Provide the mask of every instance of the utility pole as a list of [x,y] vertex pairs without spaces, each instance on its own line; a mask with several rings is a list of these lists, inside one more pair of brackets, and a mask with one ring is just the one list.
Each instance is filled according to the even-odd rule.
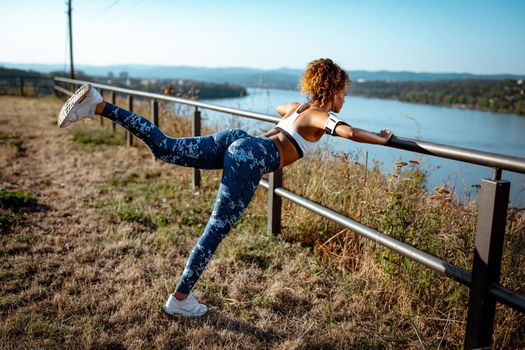
[[69,32],[70,53],[70,73],[71,79],[75,79],[74,69],[73,58],[73,46],[72,25],[72,19],[71,0],[68,0],[68,12]]

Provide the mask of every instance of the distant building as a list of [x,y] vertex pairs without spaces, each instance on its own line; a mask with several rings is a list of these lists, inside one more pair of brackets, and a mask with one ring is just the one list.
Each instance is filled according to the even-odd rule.
[[157,80],[155,79],[142,79],[141,81],[141,85],[153,85],[157,83]]

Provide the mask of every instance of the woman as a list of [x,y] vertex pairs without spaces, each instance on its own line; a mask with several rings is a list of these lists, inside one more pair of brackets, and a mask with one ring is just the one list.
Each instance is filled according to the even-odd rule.
[[152,123],[145,118],[104,101],[101,95],[90,85],[84,85],[67,100],[58,117],[58,126],[64,127],[78,120],[100,115],[115,121],[146,143],[155,157],[170,163],[202,169],[224,169],[213,211],[204,231],[190,253],[185,269],[175,290],[169,297],[163,309],[169,315],[200,316],[207,312],[207,307],[195,300],[191,290],[218,246],[248,205],[262,176],[291,164],[314,151],[322,136],[326,133],[359,142],[378,144],[386,144],[393,134],[386,129],[377,134],[355,128],[339,120],[332,112],[338,113],[344,104],[346,91],[351,82],[346,72],[330,59],[319,59],[309,63],[300,83],[300,89],[308,96],[308,102],[302,104],[295,102],[280,105],[276,110],[283,118],[275,127],[261,136],[251,136],[239,129],[221,131],[211,135],[192,138],[172,138],[165,135]]

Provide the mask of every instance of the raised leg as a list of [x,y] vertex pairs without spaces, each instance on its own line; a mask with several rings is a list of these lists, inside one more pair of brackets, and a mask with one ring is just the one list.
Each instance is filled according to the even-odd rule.
[[120,124],[145,143],[156,158],[174,164],[202,169],[221,169],[223,166],[223,161],[226,150],[233,142],[241,138],[248,136],[247,133],[239,129],[221,131],[211,135],[197,137],[177,138],[170,137],[164,134],[157,126],[147,119],[141,116],[106,102],[104,106],[103,110],[100,114]]

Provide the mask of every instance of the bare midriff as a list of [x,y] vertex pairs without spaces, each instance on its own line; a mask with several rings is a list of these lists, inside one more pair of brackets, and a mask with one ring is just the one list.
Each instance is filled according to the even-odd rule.
[[296,161],[300,158],[297,150],[291,141],[282,133],[276,129],[272,129],[268,131],[262,136],[270,138],[277,148],[279,152],[280,156],[280,164],[279,169],[281,169],[285,166],[289,165]]

